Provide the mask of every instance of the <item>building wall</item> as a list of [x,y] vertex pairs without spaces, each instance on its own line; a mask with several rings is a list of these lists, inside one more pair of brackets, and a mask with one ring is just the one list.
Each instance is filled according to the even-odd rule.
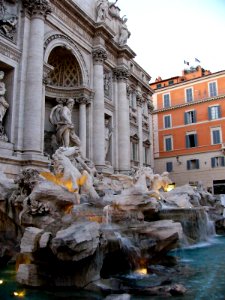
[[[200,67],[198,67],[196,73],[194,72],[186,78],[182,76],[183,80],[176,84],[172,85],[165,84],[166,87],[155,89],[155,93],[153,99],[156,109],[153,116],[154,132],[154,146],[155,168],[155,172],[163,172],[168,168],[167,163],[172,163],[172,170],[169,176],[179,185],[195,181],[202,181],[205,187],[213,187],[213,180],[222,180],[225,178],[224,171],[224,166],[212,166],[212,159],[215,157],[223,157],[218,159],[223,161],[224,153],[222,148],[225,140],[225,71],[216,72],[216,73],[207,72],[207,76],[199,72]],[[220,107],[220,115],[214,119],[210,119],[208,111],[211,106],[216,106]],[[186,140],[186,134],[197,134],[197,144],[192,144],[193,147],[188,148]],[[219,128],[221,135],[219,143],[213,144],[212,131]],[[186,124],[185,119],[185,115],[191,111],[195,111],[195,119],[193,123]],[[199,169],[188,169],[187,162],[191,160],[199,160]],[[209,89],[209,83],[216,83],[216,96],[210,96]],[[186,98],[186,89],[192,89],[193,100],[188,102]],[[170,103],[169,107],[164,107],[164,94],[170,94]],[[172,141],[172,147],[170,151],[166,146],[166,139],[171,137]],[[156,82],[151,85],[156,88]],[[168,118],[170,118],[170,127],[168,124]],[[164,85],[162,79],[160,84]],[[166,79],[167,83],[171,79]]]

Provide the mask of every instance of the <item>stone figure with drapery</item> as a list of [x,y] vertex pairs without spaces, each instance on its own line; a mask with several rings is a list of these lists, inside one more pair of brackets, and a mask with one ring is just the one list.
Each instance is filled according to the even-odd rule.
[[51,111],[50,116],[50,121],[55,127],[56,125],[56,136],[57,142],[58,144],[63,146],[63,147],[67,148],[71,145],[80,147],[81,142],[80,141],[79,137],[76,135],[72,121],[72,111],[74,104],[74,99],[70,98],[63,101],[62,100],[58,100],[59,104],[54,107]]

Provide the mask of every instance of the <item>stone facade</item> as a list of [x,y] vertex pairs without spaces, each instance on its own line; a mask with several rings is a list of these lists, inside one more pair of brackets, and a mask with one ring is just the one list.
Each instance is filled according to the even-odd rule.
[[[28,165],[43,168],[47,168],[52,154],[59,146],[55,138],[55,129],[49,120],[51,110],[58,102],[70,98],[75,100],[72,116],[75,131],[80,139],[84,155],[94,162],[98,171],[111,171],[129,173],[132,167],[138,167],[152,164],[152,136],[151,132],[152,114],[152,105],[151,98],[153,91],[149,86],[150,77],[134,60],[135,54],[126,43],[130,33],[125,25],[125,21],[120,15],[120,9],[111,2],[106,1],[82,0],[66,1],[56,0],[29,0],[13,1],[1,0],[0,5],[1,10],[0,41],[1,56],[0,61],[0,70],[5,73],[4,82],[6,89],[5,98],[9,105],[3,121],[4,128],[8,141],[0,141],[0,169],[9,176],[15,176],[22,167]],[[107,154],[105,154],[105,122],[107,118],[111,133]],[[121,35],[124,36],[121,44]],[[101,7],[101,15],[98,15]]]

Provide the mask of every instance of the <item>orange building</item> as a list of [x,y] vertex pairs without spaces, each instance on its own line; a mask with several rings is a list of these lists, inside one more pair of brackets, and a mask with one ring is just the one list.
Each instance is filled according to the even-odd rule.
[[154,143],[155,172],[160,173],[166,170],[170,173],[170,178],[178,185],[189,183],[194,185],[202,182],[204,187],[212,191],[216,194],[225,194],[225,160],[224,156],[225,150],[225,71],[221,71],[213,73],[203,69],[200,65],[183,71],[182,76],[178,76],[163,80],[159,76],[154,83],[150,84],[151,88],[155,90],[153,97],[153,101],[155,109],[153,113]]

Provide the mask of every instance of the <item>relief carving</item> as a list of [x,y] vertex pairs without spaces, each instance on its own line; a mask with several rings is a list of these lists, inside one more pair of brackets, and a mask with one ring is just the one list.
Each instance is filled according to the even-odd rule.
[[14,4],[17,2],[13,1],[0,0],[0,33],[6,37],[13,41],[15,41],[17,28],[18,19],[17,14],[17,5]]
[[3,124],[3,119],[9,106],[8,102],[5,99],[6,88],[5,87],[5,83],[2,81],[4,77],[4,72],[2,71],[0,71],[0,140],[7,142],[8,140],[7,135],[6,137],[5,130]]

